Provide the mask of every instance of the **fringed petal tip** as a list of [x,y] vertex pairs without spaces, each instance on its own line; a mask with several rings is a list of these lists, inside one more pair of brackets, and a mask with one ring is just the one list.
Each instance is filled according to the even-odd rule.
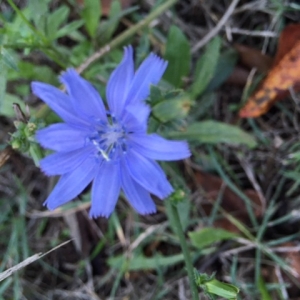
[[127,99],[125,103],[136,103],[145,100],[148,96],[150,92],[150,85],[156,85],[160,80],[167,66],[167,62],[152,52],[142,63],[136,72],[129,90]]
[[[168,65],[168,61],[165,60],[160,57],[154,53],[151,53],[149,56],[150,62],[151,60],[151,64],[153,67],[154,65],[157,70],[157,72],[161,72],[161,77],[162,75],[166,69]],[[158,82],[153,83],[155,84]]]
[[[40,169],[45,176],[50,177],[56,176],[59,174],[52,174],[51,172],[47,172],[43,167],[41,163],[40,165]],[[45,207],[45,204],[44,205]]]
[[61,175],[63,174],[59,168],[51,167],[52,166],[48,164],[47,161],[44,161],[50,156],[47,156],[47,157],[41,160],[40,163],[40,168],[42,172],[45,176],[50,177]]
[[93,208],[91,208],[89,214],[90,219],[96,219],[100,217],[108,219],[110,216],[112,212],[108,213],[101,213],[93,211]]
[[156,207],[150,210],[149,209],[145,210],[139,210],[138,213],[142,215],[148,215],[155,214],[157,211]]
[[[112,212],[107,213],[103,212],[94,211],[93,208],[91,208],[89,214],[90,219],[95,219],[100,217],[108,219],[112,213]],[[156,207],[155,207],[151,209],[141,209],[138,211],[137,212],[142,215],[148,215],[155,214],[157,211]]]
[[185,159],[190,157],[192,154],[189,148],[189,146],[188,142],[184,141],[176,141],[182,144],[181,149],[182,158],[180,159]]
[[125,46],[123,47],[124,53],[124,58],[130,56],[132,57],[133,55],[133,47],[130,45]]
[[59,79],[62,84],[66,84],[69,80],[72,80],[77,77],[77,78],[80,77],[80,76],[74,68],[69,68],[64,71],[63,71],[59,77]]

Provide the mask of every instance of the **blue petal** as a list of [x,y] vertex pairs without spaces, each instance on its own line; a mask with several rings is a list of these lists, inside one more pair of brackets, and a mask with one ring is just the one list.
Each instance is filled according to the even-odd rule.
[[117,202],[120,191],[121,184],[120,171],[120,167],[118,163],[103,161],[102,165],[99,168],[93,183],[92,194],[92,200],[90,213],[90,217],[95,218],[100,216],[109,217],[113,211]]
[[73,199],[81,193],[93,179],[95,175],[98,164],[95,163],[95,158],[90,158],[92,159],[88,159],[78,167],[72,172],[62,175],[54,189],[45,202],[44,205],[47,205],[48,209],[52,210],[60,206]]
[[138,133],[136,134],[129,135],[130,143],[135,151],[148,158],[156,160],[161,160],[170,161],[183,159],[189,157],[191,154],[187,143],[183,141],[170,141],[163,138],[155,134],[147,135]]
[[141,185],[134,181],[132,177],[131,177],[126,165],[124,161],[122,164],[121,175],[121,180],[122,188],[128,201],[134,208],[138,213],[143,214],[147,214],[154,213],[156,212],[156,208],[154,203],[150,196],[149,192],[144,189]]
[[155,161],[147,159],[139,154],[132,150],[127,153],[125,158],[129,172],[133,179],[149,192],[155,195],[161,199],[163,199],[170,195],[173,191],[173,189],[166,177],[166,176],[161,168]]
[[68,125],[63,123],[59,123],[57,124],[53,124],[44,129],[38,130],[36,134],[36,138],[40,144],[44,147],[52,150],[66,152],[78,149],[84,147],[86,142],[87,132],[79,130]]
[[129,91],[128,96],[126,103],[136,103],[140,101],[145,100],[148,96],[150,92],[150,85],[156,85],[160,80],[167,66],[167,62],[163,60],[154,54],[152,52],[143,62],[135,74]]
[[40,166],[44,173],[49,176],[57,175],[61,175],[66,173],[71,172],[81,165],[94,151],[95,147],[91,146],[82,148],[69,152],[59,152],[49,155],[45,158],[40,161]]
[[58,89],[48,84],[43,83],[39,82],[32,82],[31,87],[34,94],[41,99],[55,112],[66,122],[75,124],[80,123],[85,123],[77,117],[75,113],[69,96],[65,94]]
[[126,124],[126,127],[128,131],[137,132],[146,132],[147,128],[148,120],[151,110],[149,106],[144,103],[140,102],[141,103],[131,104],[127,106],[126,105],[126,109],[123,115],[121,120],[123,124]]
[[123,59],[117,68],[113,72],[110,77],[107,86],[106,93],[107,99],[110,109],[114,116],[119,117],[123,109],[130,85],[132,81],[134,73],[133,50],[131,46],[129,46],[124,48],[124,55]]
[[102,100],[97,90],[93,87],[91,83],[82,78],[74,69],[69,69],[61,75],[60,79],[62,83],[66,86],[68,94],[69,94],[72,102],[73,108],[77,113],[80,116],[88,120],[92,117],[92,118],[106,120],[106,111]]

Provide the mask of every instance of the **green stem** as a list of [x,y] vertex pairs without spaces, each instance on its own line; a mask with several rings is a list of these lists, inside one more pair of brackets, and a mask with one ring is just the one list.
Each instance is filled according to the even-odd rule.
[[191,257],[189,252],[184,233],[182,227],[178,212],[177,206],[175,206],[172,202],[172,200],[165,200],[167,207],[168,205],[168,209],[169,213],[168,216],[170,223],[173,228],[173,230],[178,237],[184,257],[186,267],[190,284],[191,291],[192,295],[192,300],[199,300],[199,295],[197,287],[194,278],[193,266]]
[[124,42],[129,38],[145,27],[152,21],[175,4],[178,0],[169,0],[167,1],[152,12],[145,18],[141,21],[134,25],[129,29],[124,32],[118,36],[109,43],[97,51],[82,64],[77,68],[77,70],[79,74],[83,72],[88,66],[108,52],[112,49],[115,48]]

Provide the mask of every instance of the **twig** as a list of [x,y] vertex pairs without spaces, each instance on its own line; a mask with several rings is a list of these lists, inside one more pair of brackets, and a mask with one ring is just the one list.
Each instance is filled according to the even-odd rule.
[[157,230],[165,228],[167,224],[167,222],[166,222],[163,224],[153,225],[151,226],[139,235],[136,239],[129,247],[129,251],[131,252],[139,246],[141,242]]
[[10,276],[15,272],[20,270],[21,269],[37,260],[50,253],[65,245],[71,241],[72,240],[67,240],[69,241],[64,242],[50,250],[45,253],[38,253],[31,256],[26,259],[18,264],[12,267],[1,273],[0,274],[0,282],[6,278]]
[[244,29],[236,28],[230,28],[228,29],[231,33],[238,34],[251,36],[258,37],[270,37],[274,38],[278,37],[278,34],[274,32],[270,31],[253,31]]
[[223,16],[215,27],[195,45],[194,46],[192,49],[192,53],[194,53],[196,52],[206,44],[215,36],[218,34],[218,33],[228,20],[229,18],[232,14],[239,1],[240,0],[233,0],[232,2]]

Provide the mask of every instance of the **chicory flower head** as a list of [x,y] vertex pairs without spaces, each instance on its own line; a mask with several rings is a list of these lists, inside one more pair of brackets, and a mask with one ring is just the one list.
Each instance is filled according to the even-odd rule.
[[107,85],[106,95],[108,107],[107,111],[100,96],[94,87],[87,81],[78,75],[74,69],[69,69],[61,75],[60,80],[66,87],[67,94],[52,86],[41,82],[32,82],[33,93],[40,98],[54,111],[61,117],[64,123],[53,124],[37,132],[36,139],[43,147],[56,151],[40,161],[41,168],[48,176],[61,175],[60,179],[45,202],[48,208],[52,210],[77,197],[92,180],[91,204],[90,217],[103,216],[107,217],[113,212],[121,189],[132,206],[141,214],[155,213],[156,208],[150,194],[154,195],[161,199],[167,197],[173,190],[162,169],[155,160],[178,160],[191,156],[187,143],[182,141],[169,141],[156,134],[147,134],[147,124],[150,108],[144,101],[150,93],[150,85],[159,83],[168,63],[152,53],[143,62],[138,70],[134,73],[133,48],[129,46],[124,49],[124,56],[121,62],[111,75]]

